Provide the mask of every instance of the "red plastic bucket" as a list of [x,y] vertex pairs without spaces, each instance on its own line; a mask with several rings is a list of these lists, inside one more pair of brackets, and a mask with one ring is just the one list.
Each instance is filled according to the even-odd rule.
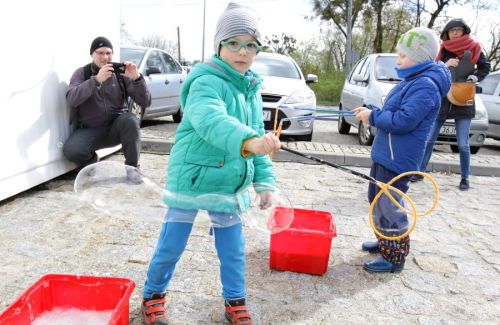
[[109,277],[83,276],[59,274],[49,274],[42,277],[30,287],[5,310],[0,316],[0,325],[28,325],[43,313],[58,308],[67,309],[74,308],[82,310],[101,311],[113,310],[108,325],[129,325],[129,299],[135,286],[134,282],[130,279]]
[[[331,213],[326,211],[299,209],[294,209],[294,218],[289,228],[276,234],[271,234],[270,251],[270,268],[285,271],[290,271],[321,275],[327,271],[332,238],[336,236],[336,228]],[[279,219],[280,210],[276,208],[274,217]]]

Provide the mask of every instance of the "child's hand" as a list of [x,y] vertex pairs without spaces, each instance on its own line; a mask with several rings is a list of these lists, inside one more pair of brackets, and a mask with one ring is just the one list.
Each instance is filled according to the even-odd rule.
[[249,139],[244,148],[245,151],[250,152],[255,154],[259,154],[263,155],[278,151],[281,147],[281,143],[278,137],[277,137],[272,133],[268,133],[260,138],[253,138]]
[[260,203],[259,205],[260,209],[265,209],[270,208],[273,202],[272,192],[269,191],[259,192],[258,194],[260,198]]
[[372,111],[365,107],[358,107],[352,110],[355,114],[357,119],[361,120],[365,125],[369,125],[369,119],[371,112]]

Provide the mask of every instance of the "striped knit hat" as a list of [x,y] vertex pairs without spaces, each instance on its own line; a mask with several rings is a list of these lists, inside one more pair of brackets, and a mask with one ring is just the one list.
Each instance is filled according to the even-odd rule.
[[439,42],[434,32],[426,27],[417,27],[408,31],[401,36],[396,47],[397,50],[405,54],[417,63],[420,63],[427,60],[435,60],[439,51]]
[[215,53],[219,54],[219,50],[220,42],[227,39],[235,36],[248,35],[253,36],[260,45],[262,45],[261,38],[259,19],[255,11],[249,7],[235,3],[229,3],[224,12],[222,13],[217,22],[216,31],[214,39],[214,49]]

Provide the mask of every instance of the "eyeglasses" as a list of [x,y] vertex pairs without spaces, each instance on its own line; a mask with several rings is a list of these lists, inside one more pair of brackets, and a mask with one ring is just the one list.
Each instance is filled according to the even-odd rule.
[[96,51],[93,53],[95,53],[100,56],[109,56],[113,54],[113,52],[109,51]]
[[263,48],[258,43],[254,42],[241,42],[237,40],[229,39],[230,40],[225,40],[221,41],[221,44],[230,51],[235,53],[240,51],[242,47],[243,48],[248,52],[246,53],[254,54],[258,53]]
[[453,33],[462,32],[464,31],[464,28],[462,27],[454,27],[456,28],[452,28],[448,31],[451,32],[455,32]]

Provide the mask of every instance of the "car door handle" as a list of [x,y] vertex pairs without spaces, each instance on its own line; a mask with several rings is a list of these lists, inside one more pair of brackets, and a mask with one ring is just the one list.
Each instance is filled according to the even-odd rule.
[[166,86],[167,85],[171,82],[167,79],[165,81]]

